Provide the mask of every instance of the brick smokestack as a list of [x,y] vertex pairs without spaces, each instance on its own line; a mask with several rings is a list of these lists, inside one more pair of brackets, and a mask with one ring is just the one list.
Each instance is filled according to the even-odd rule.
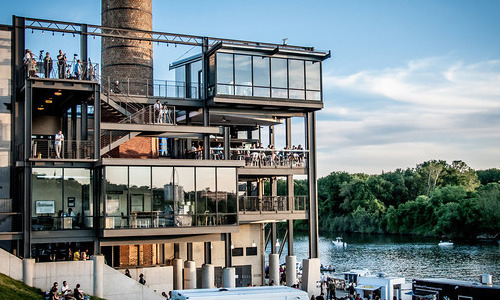
[[[108,76],[112,87],[114,82],[119,81],[119,88],[122,93],[138,94],[142,95],[146,95],[146,91],[152,92],[153,70],[153,47],[151,43],[147,41],[139,41],[107,37],[109,38],[102,38],[101,62],[102,68],[101,72],[102,76],[101,82],[107,88]],[[152,29],[152,0],[102,0],[102,26],[151,31]]]

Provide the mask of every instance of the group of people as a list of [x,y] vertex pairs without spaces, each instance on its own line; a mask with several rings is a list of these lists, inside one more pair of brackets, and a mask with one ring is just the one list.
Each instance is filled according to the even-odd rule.
[[66,281],[63,281],[62,285],[59,290],[58,283],[59,282],[54,282],[53,286],[52,287],[46,294],[47,295],[49,300],[60,300],[65,299],[78,300],[82,300],[86,299],[80,284],[77,284],[74,289],[70,288]]
[[[76,53],[75,55],[75,59],[72,65],[67,63],[67,58],[65,53],[60,49],[57,58],[57,67],[58,73],[57,78],[60,79],[95,80],[95,68],[89,59],[88,69],[80,59],[76,59]],[[23,61],[29,77],[39,77],[37,73],[41,73],[38,66],[36,58],[29,48],[27,49]],[[42,61],[44,78],[50,78],[53,67],[53,60],[50,56],[49,52],[45,52],[45,58],[42,54],[44,50],[40,51],[39,60]]]
[[235,155],[239,159],[244,159],[247,165],[257,166],[262,165],[276,166],[277,165],[302,165],[304,160],[304,150],[301,145],[289,147],[286,147],[282,150],[277,150],[274,145],[270,144],[265,149],[262,143],[254,143],[250,149],[246,149],[241,147],[236,150]]
[[153,106],[154,114],[154,118],[153,122],[157,124],[174,124],[173,119],[172,112],[170,108],[165,101],[162,105],[160,101],[161,100],[157,100],[155,104]]

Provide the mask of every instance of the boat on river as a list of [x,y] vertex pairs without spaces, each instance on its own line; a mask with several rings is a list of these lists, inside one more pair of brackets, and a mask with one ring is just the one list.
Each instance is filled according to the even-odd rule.
[[335,246],[340,247],[346,247],[347,245],[346,243],[342,241],[342,237],[335,237],[337,238],[333,241],[332,242]]
[[444,246],[442,247],[451,246],[455,245],[452,243],[454,242],[448,241],[440,241],[438,244],[438,246]]

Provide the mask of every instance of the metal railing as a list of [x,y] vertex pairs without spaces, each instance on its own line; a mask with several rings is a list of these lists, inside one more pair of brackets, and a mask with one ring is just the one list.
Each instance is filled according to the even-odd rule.
[[58,79],[67,79],[82,80],[97,81],[99,78],[99,64],[88,62],[83,62],[79,64],[79,67],[76,67],[76,62],[60,64],[55,60],[53,60],[51,65],[47,65],[42,61],[27,61],[24,67],[25,76],[28,77],[49,78]]
[[31,228],[35,231],[60,230],[75,229],[88,229],[93,228],[93,216],[78,216],[70,217],[68,216],[64,217],[42,216],[32,217],[32,223]]
[[56,158],[67,159],[92,159],[95,157],[94,154],[93,140],[80,140],[62,141],[61,149],[58,156],[56,145],[54,144],[54,140],[50,139],[38,139],[34,138],[36,139],[32,139],[31,146],[31,157],[41,159],[52,159]]
[[197,82],[190,84],[183,81],[159,80],[151,80],[147,79],[143,81],[139,81],[128,78],[124,78],[118,80],[107,77],[106,82],[101,82],[103,91],[109,91],[111,95],[130,96],[155,97],[166,98],[177,98],[200,99],[200,88]]
[[308,196],[261,196],[263,197],[255,196],[239,196],[239,212],[283,212],[292,210],[293,211],[304,211],[308,208],[307,204]]
[[[309,150],[297,149],[290,150],[286,149],[279,150],[275,149],[258,149],[236,148],[230,148],[230,160],[244,160],[246,166],[257,167],[277,167],[298,168],[302,168],[306,166],[308,151]],[[211,158],[215,160],[224,159],[224,153],[223,148],[219,147],[210,147]],[[203,157],[199,155],[193,155],[199,160]],[[197,150],[192,152],[198,152]]]
[[154,112],[154,105],[147,105],[140,110],[125,118],[118,122],[122,124],[159,124],[176,125],[176,113],[175,106],[162,106],[162,110]]
[[195,214],[174,214],[166,212],[156,211],[152,212],[140,212],[140,214],[131,213],[130,215],[112,216],[101,217],[100,220],[101,228],[108,229],[132,229],[151,228],[174,227],[198,227],[232,225],[237,223],[237,213],[217,213]]

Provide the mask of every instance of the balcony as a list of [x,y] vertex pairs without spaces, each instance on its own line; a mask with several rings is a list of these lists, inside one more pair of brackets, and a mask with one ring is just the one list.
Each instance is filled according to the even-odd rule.
[[93,140],[83,140],[63,141],[62,143],[59,158],[56,151],[56,147],[53,140],[52,136],[49,138],[32,138],[31,143],[31,159],[74,159],[72,160],[80,159],[94,159],[94,145]]
[[80,63],[79,67],[75,67],[77,61],[70,62],[60,66],[58,65],[55,59],[52,64],[47,66],[41,61],[32,60],[25,65],[23,71],[26,76],[30,78],[63,79],[78,80],[91,81],[95,81],[100,78],[99,71],[99,65],[91,62],[84,62]]
[[240,196],[239,199],[239,218],[240,222],[252,222],[281,219],[307,219],[308,200],[307,196]]

